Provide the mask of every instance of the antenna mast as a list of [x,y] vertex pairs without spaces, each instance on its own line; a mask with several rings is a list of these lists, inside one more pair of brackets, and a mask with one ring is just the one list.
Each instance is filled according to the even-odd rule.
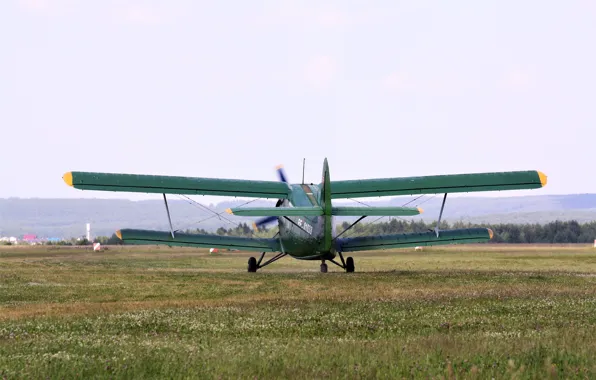
[[302,184],[304,184],[304,179],[305,163],[305,158],[303,158],[303,167],[302,180]]

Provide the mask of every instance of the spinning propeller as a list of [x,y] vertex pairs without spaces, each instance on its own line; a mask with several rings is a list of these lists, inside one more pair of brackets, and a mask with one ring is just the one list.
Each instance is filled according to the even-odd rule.
[[[276,216],[268,216],[270,217],[265,217],[258,220],[253,224],[254,228],[257,229],[262,226],[271,223],[275,221],[277,221],[278,217]],[[277,173],[280,181],[286,183],[288,183],[287,178],[283,169],[283,165],[278,165],[276,168]],[[276,203],[275,207],[279,207],[283,202],[283,199],[278,199],[277,203]]]

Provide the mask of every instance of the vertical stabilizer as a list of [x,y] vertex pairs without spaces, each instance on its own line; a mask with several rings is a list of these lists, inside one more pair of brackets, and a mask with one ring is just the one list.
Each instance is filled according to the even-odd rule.
[[330,176],[329,168],[327,159],[326,157],[323,164],[322,181],[320,186],[321,190],[321,199],[320,203],[323,209],[324,227],[324,238],[322,250],[328,251],[331,249],[332,241],[332,210]]

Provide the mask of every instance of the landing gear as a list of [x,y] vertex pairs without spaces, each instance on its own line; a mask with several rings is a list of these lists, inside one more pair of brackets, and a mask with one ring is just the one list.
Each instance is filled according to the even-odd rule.
[[345,269],[347,273],[351,273],[355,271],[355,266],[354,261],[352,257],[347,257],[345,267]]
[[[257,270],[264,267],[285,256],[287,253],[280,253],[276,255],[272,258],[262,264],[260,263],[264,260],[265,252],[263,252],[258,260],[254,257],[250,257],[248,261],[248,272],[257,272]],[[338,253],[342,263],[339,263],[333,259],[327,260],[331,262],[339,267],[343,269],[348,273],[353,273],[355,270],[355,266],[353,258],[348,256],[345,261],[341,252]],[[326,262],[322,261],[320,268],[320,273],[328,273],[328,266]]]
[[322,262],[321,266],[320,264],[320,269],[321,273],[327,273],[328,271],[328,267],[326,263],[324,262]]
[[255,257],[250,257],[248,261],[248,272],[255,272],[259,269],[264,267],[270,264],[287,255],[285,252],[279,253],[269,260],[262,264],[261,263],[263,260],[266,252],[262,252],[262,253],[258,261],[257,261]]
[[[348,273],[353,273],[355,270],[355,266],[354,261],[352,257],[348,257],[345,261],[341,252],[337,252],[341,260],[341,264],[332,259],[330,260],[329,261],[343,269]],[[321,267],[321,271],[323,272],[322,265]],[[321,264],[324,265],[326,264]]]

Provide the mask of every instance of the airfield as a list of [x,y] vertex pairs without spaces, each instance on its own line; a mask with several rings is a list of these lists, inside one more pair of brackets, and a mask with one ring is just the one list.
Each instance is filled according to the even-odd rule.
[[349,274],[331,265],[327,274],[319,273],[318,263],[284,258],[257,273],[246,273],[248,253],[228,252],[209,254],[208,250],[160,247],[108,247],[107,251],[95,253],[81,247],[0,247],[0,377],[5,378],[322,378],[492,378],[583,378],[596,376],[596,249],[588,245],[545,246],[483,244],[429,248],[417,253],[413,249],[367,252],[355,255],[358,272]]

